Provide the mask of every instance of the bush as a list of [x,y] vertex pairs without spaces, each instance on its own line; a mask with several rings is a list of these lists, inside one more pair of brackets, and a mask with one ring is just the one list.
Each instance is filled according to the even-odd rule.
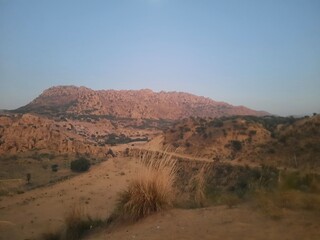
[[224,124],[222,120],[220,119],[216,119],[214,120],[210,122],[209,121],[209,126],[214,126],[212,127],[218,128],[222,127]]
[[83,172],[87,171],[90,167],[90,161],[87,159],[83,157],[80,158],[75,160],[71,162],[71,170],[77,172]]
[[58,166],[59,168],[58,164],[54,164],[50,166],[52,167],[51,168],[52,172],[57,172],[58,170]]
[[250,130],[249,132],[249,136],[253,136],[256,135],[257,131],[255,130]]
[[173,185],[175,181],[176,167],[176,163],[168,157],[163,157],[157,158],[154,156],[145,157],[145,156],[140,163],[141,167],[141,171],[139,173],[129,184],[128,188],[119,194],[118,202],[115,214],[121,219],[135,221],[144,217],[152,213],[160,211],[171,205],[174,197]]
[[233,150],[234,149],[236,151],[240,151],[242,148],[242,143],[240,141],[236,140],[231,140],[231,145]]
[[286,173],[282,175],[282,179],[281,188],[284,190],[298,190],[308,192],[318,192],[320,183],[319,185],[320,180],[318,176],[315,174],[302,174],[298,172],[293,172],[289,173]]
[[44,240],[79,240],[84,236],[92,229],[103,226],[105,222],[99,219],[93,219],[87,214],[85,212],[83,207],[76,205],[74,205],[65,217],[65,226],[58,230],[53,232],[43,233],[41,239]]

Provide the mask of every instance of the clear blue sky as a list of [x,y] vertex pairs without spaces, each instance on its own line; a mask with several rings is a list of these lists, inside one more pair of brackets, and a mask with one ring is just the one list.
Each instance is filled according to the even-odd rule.
[[149,88],[155,90],[184,91],[237,105],[244,105],[257,110],[265,110],[279,115],[302,114],[320,112],[320,0],[219,0],[94,0],[0,0],[0,108],[12,109],[26,104],[47,88],[54,85],[70,85],[85,86],[95,89],[134,89]]

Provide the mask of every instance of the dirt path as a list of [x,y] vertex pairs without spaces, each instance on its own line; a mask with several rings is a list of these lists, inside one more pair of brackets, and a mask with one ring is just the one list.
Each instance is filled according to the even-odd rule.
[[[133,147],[134,150],[144,152],[144,151],[158,153],[170,155],[175,158],[179,158],[192,161],[196,161],[212,163],[214,162],[218,163],[215,160],[201,157],[191,156],[186,154],[174,152],[165,151],[161,150],[158,150],[154,148]],[[231,165],[245,165],[245,164],[241,162],[233,161],[219,161],[222,163],[227,163]],[[246,164],[246,165],[250,165],[250,167],[258,167],[261,165],[257,163],[249,163],[251,164]]]
[[3,197],[0,198],[0,240],[29,239],[33,239],[37,237],[42,233],[54,230],[60,227],[64,224],[64,216],[74,204],[82,204],[90,215],[99,217],[103,219],[107,217],[114,208],[117,193],[120,189],[124,188],[128,180],[132,177],[135,167],[135,161],[125,158],[115,158],[96,166],[92,167],[89,172],[80,175],[73,178],[48,187],[44,187],[37,189],[18,195]]
[[[132,148],[138,151],[145,151],[157,153],[167,154],[172,156],[172,157],[184,159],[184,160],[195,161],[211,163],[226,163],[230,165],[237,166],[248,166],[254,168],[260,168],[262,164],[258,163],[246,162],[240,162],[236,160],[230,161],[220,161],[218,162],[214,160],[206,158],[200,157],[191,156],[186,154],[174,152],[165,151],[161,150],[157,150],[155,147],[153,148],[149,146],[149,148],[139,147]],[[298,169],[290,167],[277,166],[277,170],[281,170],[294,172],[298,170]],[[318,174],[319,172],[320,171],[314,170],[309,170],[308,168],[308,173],[314,173]]]

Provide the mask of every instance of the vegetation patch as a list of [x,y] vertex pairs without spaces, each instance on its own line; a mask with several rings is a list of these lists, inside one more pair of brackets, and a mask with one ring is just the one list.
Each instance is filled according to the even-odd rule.
[[105,222],[99,219],[94,219],[85,213],[85,211],[83,207],[74,205],[68,213],[65,218],[65,228],[54,232],[50,232],[42,234],[42,239],[45,240],[78,240],[80,239],[87,234],[90,230],[104,225],[106,223]]
[[129,184],[128,188],[120,193],[119,195],[117,207],[114,214],[120,219],[125,220],[135,221],[153,213],[158,212],[172,206],[174,198],[174,186],[176,170],[176,163],[169,157],[156,158],[155,155],[149,156],[145,155],[141,161],[140,164],[141,169],[136,177]]
[[123,134],[120,134],[119,136],[115,134],[109,134],[105,140],[105,144],[110,144],[108,145],[114,146],[118,144],[125,144],[133,142],[146,141],[148,141],[148,137],[138,138],[132,138],[128,137]]
[[80,157],[80,158],[73,161],[71,163],[70,167],[72,171],[77,172],[83,172],[87,171],[90,167],[90,161],[87,159],[83,157]]

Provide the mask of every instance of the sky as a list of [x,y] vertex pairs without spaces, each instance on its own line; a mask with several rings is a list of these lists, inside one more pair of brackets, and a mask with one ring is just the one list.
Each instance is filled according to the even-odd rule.
[[94,89],[142,89],[147,88],[157,91],[184,91],[237,105],[242,105],[258,110],[264,110],[277,115],[303,115],[315,112],[320,113],[320,0],[314,0],[193,0],[0,0],[0,109],[12,109],[25,105],[39,95],[44,89],[57,85],[69,85],[84,86]]

